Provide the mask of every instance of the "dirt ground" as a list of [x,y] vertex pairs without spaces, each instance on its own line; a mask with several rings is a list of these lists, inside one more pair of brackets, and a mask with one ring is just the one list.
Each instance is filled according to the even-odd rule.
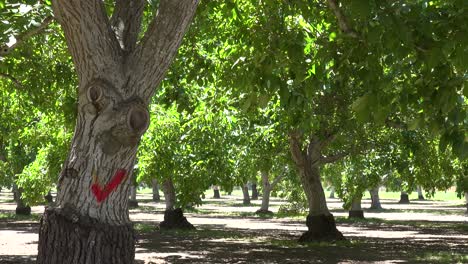
[[[225,196],[220,199],[205,199],[203,206],[185,214],[190,222],[197,227],[197,231],[159,231],[157,226],[163,218],[164,204],[152,202],[150,194],[140,194],[138,198],[140,206],[130,212],[138,234],[136,254],[136,264],[163,263],[468,263],[468,220],[462,200],[449,202],[435,201],[414,201],[405,205],[397,204],[397,200],[383,200],[382,204],[385,209],[380,211],[365,210],[365,220],[347,220],[347,213],[341,207],[342,203],[336,199],[328,199],[329,207],[336,218],[338,228],[346,237],[348,241],[332,244],[328,243],[298,244],[297,239],[306,229],[304,216],[286,217],[261,217],[253,214],[259,207],[260,201],[252,201],[252,206],[243,206],[241,197]],[[15,209],[11,194],[5,190],[0,193],[0,220],[0,263],[34,263],[38,239],[38,219],[43,211],[43,206],[32,207],[33,216],[26,218],[13,217]],[[273,198],[271,210],[276,212],[282,201]],[[363,208],[369,208],[369,200],[363,200]]]

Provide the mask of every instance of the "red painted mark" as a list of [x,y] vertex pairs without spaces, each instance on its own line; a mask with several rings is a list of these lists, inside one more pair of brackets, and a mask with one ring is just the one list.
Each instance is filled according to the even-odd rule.
[[117,171],[109,183],[102,189],[101,186],[100,187],[98,183],[93,183],[91,187],[92,192],[96,198],[98,202],[101,202],[106,199],[113,190],[122,182],[125,177],[126,173],[126,169],[118,169]]

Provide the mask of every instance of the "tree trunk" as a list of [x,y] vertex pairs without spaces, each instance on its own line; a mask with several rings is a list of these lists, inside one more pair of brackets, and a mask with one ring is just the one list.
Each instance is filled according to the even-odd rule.
[[59,179],[56,207],[48,207],[42,216],[40,231],[37,264],[54,263],[103,263],[124,264],[133,263],[135,250],[134,241],[134,233],[128,213],[128,199],[132,173],[139,140],[149,125],[149,114],[148,107],[155,89],[159,85],[175,55],[198,4],[198,0],[182,1],[159,1],[157,16],[152,21],[143,37],[139,39],[146,2],[142,0],[116,0],[112,16],[108,18],[104,1],[94,0],[52,0],[53,16],[61,25],[78,77],[77,120],[69,154],[65,162]]
[[49,205],[53,204],[53,197],[51,193],[51,191],[49,191],[45,197],[44,195],[44,198]]
[[320,176],[321,150],[323,142],[320,142],[317,137],[312,136],[306,150],[302,150],[298,137],[290,136],[290,146],[293,159],[300,173],[300,179],[308,201],[309,211],[306,222],[308,231],[300,237],[299,242],[320,241],[327,241],[344,240],[342,233],[337,230],[333,215],[329,211],[326,202],[325,194],[322,185]]
[[251,200],[258,200],[259,195],[257,187],[257,183],[255,182],[253,182],[252,185],[252,191]]
[[133,183],[130,187],[130,192],[129,207],[133,207],[134,208],[139,206],[138,203],[136,196],[137,198],[137,185],[136,187]]
[[371,198],[371,205],[370,209],[377,210],[379,210],[383,209],[380,202],[379,193],[379,188],[378,186],[369,190],[369,191]]
[[242,187],[243,197],[243,204],[246,205],[250,205],[250,197],[248,188],[248,184],[244,184]]
[[171,178],[164,180],[162,186],[165,199],[166,209],[164,215],[164,220],[159,225],[161,229],[195,229],[195,227],[184,217],[183,212],[181,208],[175,208],[176,197],[175,188],[173,182]]
[[335,197],[335,187],[333,186],[331,186],[330,191],[329,197],[330,199],[334,199]]
[[468,192],[465,192],[465,199],[467,210],[466,209],[466,214],[468,214]]
[[270,214],[272,213],[269,209],[269,203],[272,187],[269,180],[269,173],[265,171],[261,171],[262,183],[262,188],[263,192],[262,197],[262,202],[261,207],[256,213]]
[[158,202],[160,201],[159,186],[157,179],[152,179],[152,186],[153,200],[154,202]]
[[418,198],[418,200],[425,200],[425,198],[423,194],[422,188],[421,186],[417,186]]
[[20,197],[22,196],[22,192],[21,188],[18,188],[16,184],[13,184],[13,190],[15,201],[17,206],[15,211],[16,213],[16,215],[30,215],[31,213],[31,207],[27,205],[25,205],[24,200]]
[[221,198],[219,188],[218,186],[214,186],[213,189],[214,194],[213,198],[215,199],[219,199]]
[[351,210],[349,212],[349,218],[364,218],[364,213],[361,207],[361,205],[362,195],[357,195],[354,197],[353,198],[351,206]]
[[409,204],[410,202],[408,193],[402,191],[401,193],[401,197],[399,202],[397,203],[402,204]]
[[173,182],[171,178],[164,180],[162,187],[165,199],[166,210],[174,210],[175,208],[176,197],[175,188],[173,184]]

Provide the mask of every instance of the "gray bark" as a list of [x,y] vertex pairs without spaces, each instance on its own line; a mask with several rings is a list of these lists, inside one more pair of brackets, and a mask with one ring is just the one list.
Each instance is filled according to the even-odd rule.
[[269,205],[271,190],[272,190],[271,185],[269,179],[269,173],[266,171],[261,171],[262,187],[263,194],[262,195],[262,203],[259,212],[269,212]]
[[167,179],[163,182],[162,187],[165,199],[166,210],[174,210],[175,208],[176,197],[175,188],[172,179],[168,178],[170,179]]
[[152,187],[153,197],[153,201],[158,202],[160,201],[159,186],[158,181],[156,179],[152,179]]
[[258,200],[259,192],[258,194],[257,184],[256,182],[252,182],[252,189],[251,200]]
[[245,205],[249,205],[250,203],[250,197],[248,188],[248,184],[244,184],[242,187],[243,197],[243,204]]
[[[163,78],[179,46],[198,4],[198,0],[175,1],[163,0],[159,1],[159,10],[142,40],[137,43],[137,38],[140,32],[144,0],[116,0],[114,15],[111,19],[107,17],[103,1],[97,0],[53,0],[52,5],[55,17],[62,27],[78,76],[78,116],[69,154],[66,160],[59,180],[56,206],[46,210],[41,223],[37,263],[134,263],[134,237],[128,213],[128,196],[138,143],[149,124],[149,113],[147,109],[155,89]],[[114,241],[109,245],[108,240]]]
[[381,205],[379,194],[379,188],[378,186],[369,190],[369,191],[371,198],[371,205],[370,209],[374,209],[378,210],[383,209]]
[[26,205],[24,201],[21,196],[22,196],[22,192],[21,188],[18,188],[18,187],[14,182],[12,190],[14,195],[14,199],[16,203],[16,207],[15,211],[17,215],[29,215],[31,214],[31,210],[30,206]]
[[466,207],[467,209],[466,214],[468,214],[468,192],[465,192],[465,197]]
[[401,195],[400,201],[397,203],[404,204],[409,204],[410,202],[408,193],[407,193],[403,191],[402,190],[400,197]]
[[331,185],[329,198],[334,199],[335,197],[335,188],[336,187],[332,186]]
[[214,192],[213,198],[218,199],[220,199],[221,198],[220,193],[219,186],[215,185],[214,187],[213,185],[213,194]]
[[418,199],[421,200],[425,200],[424,195],[422,189],[422,187],[421,186],[417,186]]
[[356,195],[353,199],[351,204],[351,208],[349,212],[349,218],[364,218],[364,214],[361,206],[362,196],[363,195]]

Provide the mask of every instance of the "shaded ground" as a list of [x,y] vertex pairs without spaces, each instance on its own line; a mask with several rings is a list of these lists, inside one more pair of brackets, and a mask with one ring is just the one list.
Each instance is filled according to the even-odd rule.
[[[384,200],[382,204],[386,210],[364,212],[367,219],[358,221],[346,219],[347,213],[341,209],[341,202],[336,199],[329,199],[329,206],[337,220],[338,228],[349,240],[335,244],[326,243],[302,245],[295,242],[305,229],[305,216],[300,215],[284,218],[257,216],[253,213],[259,208],[259,200],[252,206],[242,206],[242,197],[226,196],[221,199],[206,199],[203,206],[186,215],[190,222],[197,227],[198,231],[158,231],[157,226],[163,217],[164,203],[152,203],[150,194],[138,196],[141,207],[131,210],[131,216],[138,234],[136,255],[137,263],[325,263],[468,263],[468,218],[464,213],[464,208],[461,201],[442,202],[438,201],[415,201],[407,205],[397,204],[397,200]],[[37,249],[37,239],[38,219],[44,207],[33,207],[33,217],[14,217],[15,206],[9,193],[2,192],[0,196],[0,263],[33,263]],[[271,210],[276,212],[282,201],[273,198]],[[365,199],[363,208],[369,207],[369,201]]]

